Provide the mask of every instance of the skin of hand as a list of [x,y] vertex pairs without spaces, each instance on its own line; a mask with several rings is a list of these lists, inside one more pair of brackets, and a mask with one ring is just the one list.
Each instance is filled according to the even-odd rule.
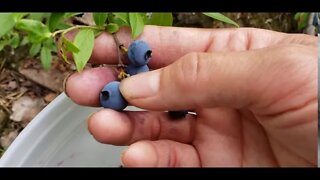
[[[317,101],[317,37],[300,34],[289,34],[253,28],[223,29],[205,29],[146,26],[142,35],[138,38],[149,43],[153,51],[152,59],[148,65],[154,70],[127,78],[121,82],[120,89],[129,104],[149,110],[141,112],[119,112],[104,108],[90,116],[88,120],[88,128],[96,140],[102,143],[118,145],[130,145],[123,153],[121,158],[124,167],[213,167],[280,166],[284,167],[317,165]],[[88,106],[99,106],[99,93],[103,86],[117,77],[116,69],[100,67],[85,70],[81,73],[75,73],[66,80],[66,93],[77,104]],[[116,46],[111,35],[103,33],[96,39],[93,53],[89,62],[97,64],[117,64]],[[182,120],[171,120],[165,110],[193,109],[197,115],[189,114]],[[127,48],[131,41],[129,29],[123,28],[116,35]]]

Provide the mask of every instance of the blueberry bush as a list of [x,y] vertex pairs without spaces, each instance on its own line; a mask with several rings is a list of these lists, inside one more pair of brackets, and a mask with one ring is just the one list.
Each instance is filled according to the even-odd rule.
[[[50,69],[51,65],[52,56],[60,53],[63,60],[67,63],[71,62],[66,54],[71,53],[75,64],[78,71],[81,72],[87,63],[93,50],[94,40],[101,32],[105,31],[112,34],[116,34],[120,27],[125,26],[129,26],[131,29],[131,36],[134,41],[143,31],[145,25],[172,26],[173,18],[171,13],[139,13],[133,12],[127,13],[97,12],[92,14],[94,20],[94,24],[75,25],[68,23],[68,19],[76,16],[80,16],[84,13],[0,13],[0,52],[4,47],[9,46],[13,49],[22,46],[30,44],[29,53],[31,57],[39,57],[44,69]],[[236,23],[227,17],[220,13],[203,13],[203,14],[212,18],[239,27]],[[72,41],[67,38],[66,34],[74,30],[78,31],[75,37]]]

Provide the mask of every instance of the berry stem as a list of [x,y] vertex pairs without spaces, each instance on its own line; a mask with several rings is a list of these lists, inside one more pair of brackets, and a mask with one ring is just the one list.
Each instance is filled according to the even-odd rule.
[[121,53],[120,52],[121,46],[122,46],[124,45],[120,44],[118,39],[115,33],[111,34],[113,35],[116,45],[117,49],[118,63],[118,67],[124,67],[124,65],[121,58]]

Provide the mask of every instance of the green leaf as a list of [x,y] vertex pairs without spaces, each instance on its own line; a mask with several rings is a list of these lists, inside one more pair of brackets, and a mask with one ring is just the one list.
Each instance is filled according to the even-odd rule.
[[96,25],[99,26],[103,26],[105,23],[108,16],[108,14],[106,13],[93,13],[93,17]]
[[297,13],[295,17],[295,18],[297,21],[298,26],[298,30],[302,30],[303,29],[307,26],[310,13]]
[[11,47],[13,48],[17,48],[19,46],[20,40],[19,34],[15,33],[14,35],[13,33],[13,36],[10,42]]
[[29,41],[27,36],[24,36],[21,42],[20,41],[20,46],[23,46],[29,43]]
[[113,23],[118,24],[119,28],[121,26],[130,26],[129,19],[129,13],[110,13],[111,15],[110,14],[108,18],[109,22]]
[[124,22],[124,21],[119,18],[112,18],[114,19],[110,22],[117,24],[119,27],[124,26],[130,26],[129,23]]
[[108,23],[110,24],[107,24],[106,30],[110,33],[112,34],[113,33],[117,32],[119,30],[119,26],[117,24],[113,23]]
[[0,51],[2,51],[4,47],[8,45],[10,43],[6,40],[2,40],[1,42],[0,40]]
[[298,21],[299,18],[301,13],[296,13],[294,16],[294,20]]
[[44,46],[48,48],[49,50],[50,48],[51,53],[54,52],[56,53],[57,51],[57,46],[53,39],[51,38],[48,39],[42,43],[43,45]]
[[48,27],[41,22],[36,20],[28,19],[22,19],[17,22],[15,27],[20,30],[27,32],[30,35],[28,35],[30,42],[34,43],[38,43],[43,41],[51,36],[51,32],[49,31]]
[[32,43],[40,43],[46,40],[47,39],[49,38],[38,34],[30,33],[28,35],[28,40]]
[[166,26],[172,26],[173,20],[173,18],[172,13],[152,13],[151,18],[149,19],[147,19],[147,24],[153,25]]
[[27,13],[12,13],[12,16],[15,21],[16,22],[21,19],[25,16],[29,14]]
[[69,18],[73,16],[75,16],[83,13],[79,12],[76,12],[78,13],[63,13],[65,14],[64,17],[65,18]]
[[138,14],[142,17],[144,24],[146,24],[147,16],[146,14],[148,13],[140,13]]
[[30,14],[29,18],[33,20],[41,21],[45,18],[49,17],[50,15],[50,13],[30,13]]
[[38,44],[32,44],[31,49],[30,47],[29,53],[32,57],[36,56],[40,51],[41,47],[41,43],[36,43]]
[[138,13],[129,13],[129,18],[131,30],[131,35],[133,39],[135,39],[143,32],[144,26],[143,17]]
[[12,30],[15,24],[15,21],[11,13],[0,13],[0,38],[11,30]]
[[122,23],[129,25],[130,24],[129,21],[129,13],[113,13],[114,16],[115,14],[115,19],[118,19],[122,21]]
[[51,15],[49,19],[48,24],[50,32],[53,32],[57,27],[60,22],[63,18],[65,13],[51,13]]
[[51,46],[50,50],[54,53],[57,53],[58,51],[57,46]]
[[74,40],[74,45],[78,47],[81,50],[77,53],[72,53],[78,72],[81,72],[85,66],[89,59],[92,53],[94,45],[94,31],[90,29],[81,29],[77,34]]
[[5,46],[5,43],[4,45],[1,41],[0,44],[0,51],[2,51]]
[[63,39],[63,48],[67,51],[73,52],[74,53],[78,53],[80,51],[78,47],[70,41],[68,39],[64,38]]
[[51,50],[45,46],[44,45],[41,49],[40,57],[41,61],[42,64],[44,69],[47,70],[51,67],[52,56],[51,51]]
[[63,23],[59,23],[56,28],[57,29],[62,30],[63,29],[67,29],[73,26],[71,26],[71,25]]
[[227,17],[220,13],[202,13],[205,15],[210,17],[214,19],[216,19],[223,22],[234,25],[234,26],[239,27],[239,25],[235,22]]

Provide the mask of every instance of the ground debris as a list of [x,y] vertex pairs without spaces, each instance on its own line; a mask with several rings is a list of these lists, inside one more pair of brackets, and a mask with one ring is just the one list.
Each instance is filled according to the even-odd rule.
[[[31,68],[27,66],[27,67],[29,68],[25,68],[26,66],[22,66],[19,68],[19,72],[25,76],[27,78],[51,90],[55,92],[61,92],[63,91],[62,87],[63,81],[66,75],[66,73],[61,73],[59,70],[55,69],[51,69],[47,71],[46,71],[42,69]],[[35,61],[34,64],[39,63],[38,61]]]
[[32,98],[26,95],[13,102],[12,109],[12,114],[10,115],[10,119],[16,122],[21,122],[24,124],[28,124],[46,105],[42,98]]
[[18,130],[14,130],[5,135],[1,136],[0,141],[0,145],[4,148],[2,149],[7,149],[15,139],[18,135],[19,134]]
[[49,103],[55,99],[58,95],[57,93],[50,93],[44,96],[44,101],[47,103]]
[[7,114],[4,110],[0,109],[0,132],[2,132],[2,130],[5,126],[8,120],[8,112]]

